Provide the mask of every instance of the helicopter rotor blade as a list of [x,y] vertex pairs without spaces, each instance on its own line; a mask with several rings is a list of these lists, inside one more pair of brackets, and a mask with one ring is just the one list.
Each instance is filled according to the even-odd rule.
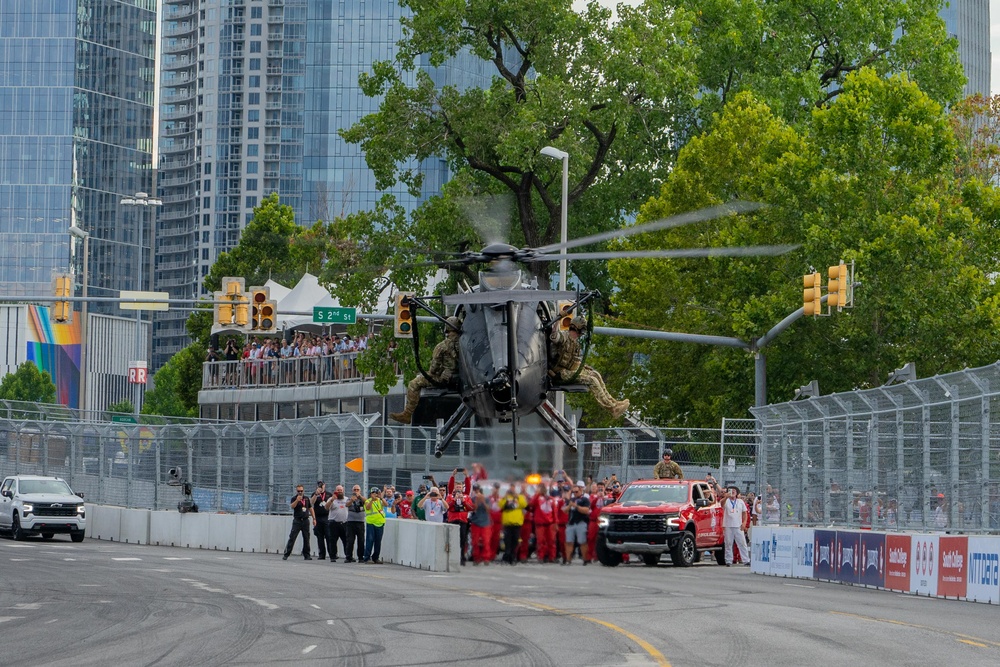
[[647,258],[685,258],[774,256],[784,254],[800,247],[800,244],[788,244],[786,245],[731,247],[673,249],[665,250],[613,251],[573,253],[561,253],[541,256],[538,261],[555,261],[563,259],[572,260],[597,260]]
[[[749,212],[763,208],[764,204],[736,200],[728,203],[679,214],[651,222],[619,229],[571,240],[564,244],[557,243],[533,249],[537,253],[548,253],[560,250],[565,250],[628,236],[678,227],[721,217],[728,214]],[[549,255],[543,259],[553,259]]]

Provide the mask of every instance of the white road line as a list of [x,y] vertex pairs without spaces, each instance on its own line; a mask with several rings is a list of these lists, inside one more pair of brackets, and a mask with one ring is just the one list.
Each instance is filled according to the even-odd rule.
[[218,557],[215,557],[219,560],[231,560],[231,557],[216,556]]
[[336,622],[332,619],[326,621],[327,625],[334,625],[335,623]]
[[64,561],[70,562],[74,562],[78,559],[74,558],[63,558]]
[[193,559],[190,557],[164,557],[164,560],[171,561],[188,561]]
[[54,619],[51,619],[45,622],[45,624],[49,624],[57,622],[60,619]]
[[311,604],[310,606],[316,609],[321,609],[318,605],[314,604]]
[[12,606],[13,609],[24,610],[37,610],[41,608],[41,603],[19,603]]
[[16,620],[20,620],[21,619],[25,617],[9,616],[0,616],[0,623]]
[[255,603],[270,610],[274,610],[279,608],[279,606],[275,604],[262,600],[256,599],[252,597],[244,595],[238,594],[233,596],[236,598],[250,601]]
[[812,589],[816,588],[815,586],[798,584],[786,583],[782,585],[793,587],[797,587],[801,588]]
[[4,545],[9,547],[10,548],[36,548],[36,545],[28,544],[17,544],[11,543]]
[[317,648],[317,645],[312,645],[308,646],[302,650],[302,654],[307,654],[311,652]]
[[9,560],[13,562],[24,562],[32,560],[33,559],[21,558],[10,558]]
[[113,562],[114,561],[140,561],[143,559],[136,557],[112,557]]
[[77,584],[81,587],[100,587],[103,585],[99,584]]

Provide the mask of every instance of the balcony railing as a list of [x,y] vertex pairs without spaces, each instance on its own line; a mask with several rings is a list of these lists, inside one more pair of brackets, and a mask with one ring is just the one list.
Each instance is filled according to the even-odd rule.
[[334,384],[362,380],[368,378],[357,370],[355,363],[358,352],[314,357],[276,358],[267,359],[209,362],[203,363],[203,389],[262,388]]

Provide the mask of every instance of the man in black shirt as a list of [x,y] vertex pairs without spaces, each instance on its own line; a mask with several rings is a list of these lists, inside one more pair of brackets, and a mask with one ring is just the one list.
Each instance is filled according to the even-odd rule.
[[296,489],[296,495],[292,498],[290,505],[293,512],[293,518],[292,527],[282,560],[287,560],[293,549],[299,533],[303,535],[303,548],[302,553],[305,560],[312,560],[310,553],[310,540],[309,535],[310,519],[315,524],[315,516],[310,498],[304,496],[304,489],[300,484]]
[[313,507],[315,519],[315,524],[313,530],[318,542],[318,554],[320,560],[325,560],[327,555],[327,547],[330,543],[329,551],[331,557],[335,552],[335,548],[331,543],[331,539],[328,521],[329,517],[329,511],[326,504],[331,495],[326,490],[324,482],[318,480],[316,489],[311,498],[311,503]]
[[564,548],[565,559],[563,565],[570,564],[575,544],[579,544],[583,565],[588,565],[587,532],[591,510],[589,498],[584,492],[585,486],[584,481],[580,481],[572,488],[571,497],[562,510],[569,513]]

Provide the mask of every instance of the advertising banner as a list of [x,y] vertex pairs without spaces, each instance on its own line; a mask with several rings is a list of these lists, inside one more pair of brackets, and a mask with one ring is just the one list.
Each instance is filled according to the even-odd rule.
[[966,596],[968,541],[967,536],[940,536],[939,541],[938,577],[937,596],[962,598]]
[[882,588],[886,587],[886,537],[883,533],[862,532],[860,550],[861,564],[859,575],[860,584]]
[[886,542],[887,560],[885,574],[885,588],[908,593],[911,589],[910,583],[911,553],[911,536],[906,534],[889,534],[885,536]]
[[773,528],[759,525],[752,528],[751,535],[751,572],[762,574],[771,574],[771,543]]
[[836,552],[837,532],[828,530],[814,530],[814,578],[824,580],[836,580]]
[[968,540],[967,579],[966,598],[973,601],[1000,604],[1000,537],[979,537],[969,536]]
[[835,579],[844,583],[859,584],[860,554],[860,533],[843,531],[837,531],[836,557],[835,562],[836,570]]
[[776,576],[791,577],[795,552],[794,541],[794,528],[780,528],[776,527],[772,529],[771,550],[771,574]]
[[939,539],[939,535],[911,535],[911,552],[910,591],[921,595],[937,595]]
[[792,565],[792,576],[799,578],[813,578],[814,574],[814,552],[815,548],[814,537],[814,530],[810,528],[795,528],[793,533],[794,545],[794,557]]

